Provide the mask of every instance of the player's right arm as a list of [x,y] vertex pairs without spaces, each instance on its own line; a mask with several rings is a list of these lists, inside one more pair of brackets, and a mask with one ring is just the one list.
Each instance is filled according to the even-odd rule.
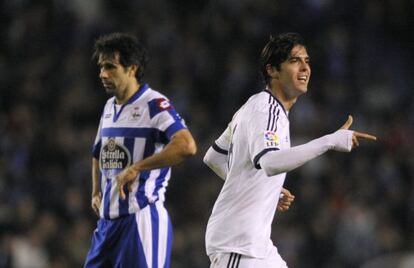
[[93,210],[98,216],[100,215],[99,210],[101,203],[101,198],[102,198],[100,186],[100,174],[99,161],[101,146],[101,138],[102,120],[102,116],[101,118],[94,143],[92,151],[92,168],[91,172],[92,178],[92,187],[91,202],[91,206]]
[[290,171],[304,164],[329,150],[332,150],[344,152],[350,152],[355,147],[359,146],[359,139],[363,139],[375,141],[376,137],[369,134],[349,130],[353,120],[351,115],[350,115],[346,123],[337,131],[333,133],[311,141],[305,144],[282,150],[276,150],[268,152],[260,158],[260,165],[269,177],[278,174]]
[[227,158],[230,145],[231,141],[231,129],[230,123],[226,129],[215,142],[208,150],[203,159],[203,162],[215,173],[221,178],[225,180],[227,175],[228,169]]
[[99,160],[93,157],[92,160],[92,191],[91,206],[95,213],[99,216],[99,210],[101,203],[100,181],[99,178],[100,174],[99,165]]
[[220,150],[220,151],[215,148],[215,144],[208,149],[203,159],[203,162],[217,175],[222,179],[225,180],[227,175],[227,156],[228,152],[223,150],[224,151]]

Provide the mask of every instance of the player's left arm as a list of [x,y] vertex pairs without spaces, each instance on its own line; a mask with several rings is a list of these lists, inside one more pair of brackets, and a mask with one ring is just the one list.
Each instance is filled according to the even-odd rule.
[[181,129],[172,136],[170,141],[160,153],[153,155],[135,163],[130,167],[141,171],[151,170],[160,168],[165,167],[173,166],[180,163],[185,159],[196,154],[197,150],[196,144],[194,139],[192,135],[188,129]]
[[185,159],[196,154],[197,148],[196,143],[192,135],[188,129],[181,129],[172,135],[170,142],[158,153],[136,162],[119,174],[116,178],[118,182],[119,186],[120,195],[123,200],[125,198],[125,194],[122,189],[124,185],[128,183],[128,187],[129,191],[131,186],[130,182],[134,180],[140,172],[150,170],[173,166],[180,163]]
[[296,168],[315,158],[329,150],[333,150],[343,152],[351,152],[352,149],[359,146],[359,139],[363,139],[371,141],[375,141],[377,139],[375,136],[365,133],[354,131],[349,129],[353,121],[352,116],[349,116],[346,122],[338,131],[321,137],[304,144],[281,150],[275,150],[265,153],[258,161],[265,172],[269,176],[291,171]]

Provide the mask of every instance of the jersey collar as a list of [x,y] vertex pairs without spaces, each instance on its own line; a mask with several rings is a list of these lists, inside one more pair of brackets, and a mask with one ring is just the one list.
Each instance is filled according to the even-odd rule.
[[283,111],[288,118],[288,113],[285,109],[283,105],[271,92],[268,88],[267,86],[263,91],[271,95],[271,97],[275,99],[280,106],[281,106]]
[[140,87],[137,91],[137,93],[136,91],[124,105],[129,104],[133,102],[139,98],[139,97],[143,95],[143,94],[149,87],[147,83],[145,83],[140,86]]
[[117,111],[115,98],[113,104],[114,111],[113,122],[116,122],[121,114],[125,106],[132,103],[138,99],[139,97],[143,95],[143,94],[149,87],[147,83],[145,83],[140,86],[140,87],[129,99],[126,103],[122,105],[118,113]]

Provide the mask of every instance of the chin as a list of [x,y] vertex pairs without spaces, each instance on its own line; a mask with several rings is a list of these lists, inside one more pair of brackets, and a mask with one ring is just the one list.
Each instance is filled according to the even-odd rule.
[[109,95],[113,96],[115,93],[115,89],[113,88],[105,88],[106,93]]
[[298,88],[296,91],[296,96],[298,97],[306,93],[307,93],[308,89],[306,88]]

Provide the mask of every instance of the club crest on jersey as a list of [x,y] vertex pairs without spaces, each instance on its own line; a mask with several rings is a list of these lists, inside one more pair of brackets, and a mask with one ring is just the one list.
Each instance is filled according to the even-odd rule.
[[141,115],[141,113],[139,111],[139,107],[134,107],[132,110],[130,117],[131,120],[133,121],[137,121]]
[[271,131],[265,131],[264,134],[264,139],[266,146],[278,146],[279,144],[279,138],[275,132]]
[[106,143],[102,148],[100,154],[100,163],[99,161],[101,171],[107,178],[111,178],[115,176],[131,164],[131,156],[129,151],[126,147],[121,144],[118,144],[114,138],[109,138]]

